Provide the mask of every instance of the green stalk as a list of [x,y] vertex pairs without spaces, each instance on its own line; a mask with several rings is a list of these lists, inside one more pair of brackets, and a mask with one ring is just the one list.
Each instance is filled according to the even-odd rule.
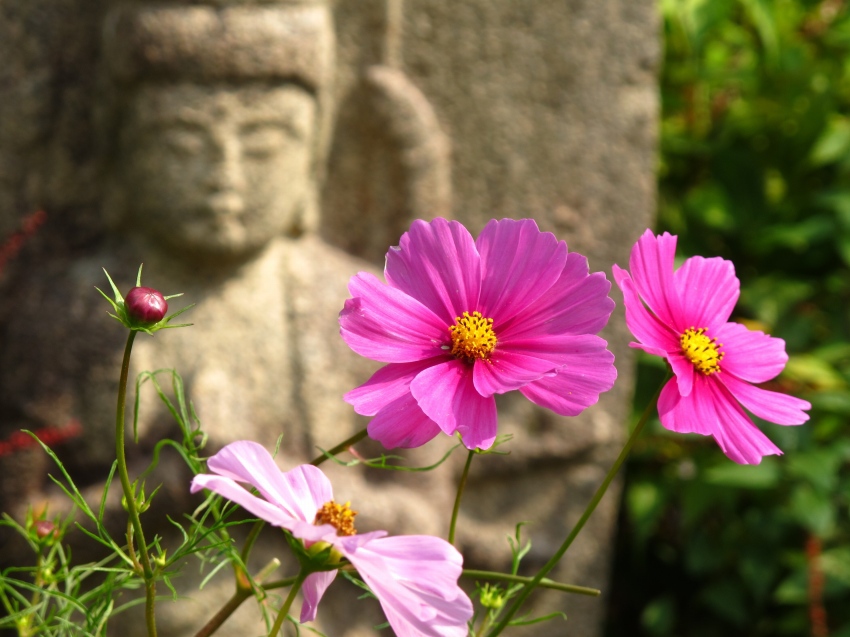
[[237,590],[227,603],[207,622],[207,624],[196,633],[195,637],[209,637],[215,633],[218,629],[242,603],[251,596],[253,592],[251,588],[244,588],[237,585]]
[[[194,637],[211,637],[239,607],[242,603],[253,595],[255,591],[253,582],[245,570],[240,566],[235,566],[236,576],[236,591],[223,607],[196,633]],[[275,558],[253,578],[258,584],[262,584],[262,580],[279,567],[280,562]],[[297,578],[293,577],[284,580],[280,580],[271,584],[262,586],[262,590],[268,590],[274,587],[281,587],[291,585]]]
[[316,458],[310,463],[314,466],[318,466],[325,462],[329,457],[339,454],[363,439],[367,436],[367,429],[364,428],[326,452]]
[[[146,623],[149,637],[156,637],[155,610],[155,576],[151,564],[135,499],[135,493],[131,484],[128,472],[125,451],[125,410],[127,385],[131,352],[136,333],[135,329],[131,330],[126,344],[123,358],[119,383],[116,413],[116,453],[118,473],[127,507],[130,521],[136,539],[139,543],[139,554],[145,586],[146,597],[145,612]],[[132,551],[133,538],[128,534],[128,545]]]
[[465,488],[472,459],[475,454],[475,450],[469,450],[468,455],[459,483],[449,528],[448,541],[450,544],[454,544],[457,520],[459,513],[460,505],[463,492]]
[[491,614],[488,611],[485,615],[479,628],[475,633],[475,637],[483,637],[488,626],[489,626]]
[[309,573],[302,569],[297,576],[283,605],[280,610],[270,633],[268,637],[277,637],[287,616],[290,608],[298,592]]
[[[526,584],[531,582],[534,578],[504,573],[469,569],[465,569],[461,572],[463,576],[481,580],[500,581]],[[560,583],[546,578],[542,578],[539,583],[540,587],[564,592],[597,597],[601,595],[600,589]]]
[[597,507],[620,468],[656,407],[660,393],[670,376],[669,372],[657,390],[654,397],[647,406],[619,455],[597,490],[578,521],[559,549],[531,580],[525,585],[506,612],[500,621],[488,635],[488,637],[495,637],[501,633],[534,589],[539,586],[544,577],[555,567],[575,539]]

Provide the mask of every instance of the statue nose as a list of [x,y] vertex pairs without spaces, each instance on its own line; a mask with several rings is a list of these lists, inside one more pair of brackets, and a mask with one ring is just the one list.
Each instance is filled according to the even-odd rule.
[[213,190],[218,192],[235,191],[240,192],[245,184],[244,173],[240,149],[237,141],[226,140],[221,143],[218,155],[215,159],[210,171],[210,184]]

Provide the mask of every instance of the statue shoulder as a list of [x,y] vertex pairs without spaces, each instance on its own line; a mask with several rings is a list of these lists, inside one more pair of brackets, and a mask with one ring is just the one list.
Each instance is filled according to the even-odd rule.
[[316,302],[321,301],[335,304],[339,312],[349,295],[347,285],[352,276],[362,271],[369,272],[380,277],[382,272],[378,267],[329,244],[318,238],[310,236],[293,242],[287,258],[288,267],[287,278],[295,296],[310,295]]

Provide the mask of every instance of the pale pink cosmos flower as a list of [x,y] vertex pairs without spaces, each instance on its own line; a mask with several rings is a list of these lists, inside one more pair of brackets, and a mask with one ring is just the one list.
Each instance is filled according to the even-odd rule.
[[606,325],[615,303],[607,296],[611,286],[603,273],[589,274],[587,258],[568,251],[566,243],[550,233],[541,232],[532,219],[490,221],[475,241],[462,224],[439,218],[429,222],[417,220],[386,255],[385,284],[371,274],[360,272],[349,281],[351,296],[340,315],[341,334],[346,343],[360,355],[388,364],[376,372],[369,381],[344,396],[360,415],[372,416],[367,433],[388,448],[421,446],[442,431],[450,435],[459,433],[466,448],[489,448],[497,437],[496,395],[517,389],[531,401],[564,416],[575,416],[598,400],[600,394],[612,387],[617,374],[606,342],[596,334]]
[[[251,441],[238,441],[228,445],[209,459],[207,465],[212,474],[196,475],[192,482],[191,492],[208,489],[236,503],[251,513],[273,525],[287,530],[308,548],[318,542],[325,542],[350,562],[375,594],[397,636],[466,637],[468,621],[472,615],[472,602],[456,582],[462,571],[462,557],[455,548],[442,539],[430,536],[388,536],[385,530],[356,535],[353,524],[354,513],[348,506],[335,503],[329,480],[316,466],[302,465],[283,473],[263,446]],[[300,617],[301,623],[315,620],[318,605],[325,591],[336,576],[336,570],[311,573],[301,586],[304,599]],[[256,488],[261,497],[253,495],[243,484]]]
[[754,386],[772,379],[782,371],[787,360],[784,341],[728,321],[738,299],[740,286],[732,263],[721,258],[690,257],[674,272],[674,260],[677,238],[667,233],[657,237],[648,229],[631,250],[630,273],[614,265],[614,278],[623,292],[627,326],[639,342],[630,345],[667,359],[675,375],[661,391],[658,403],[659,416],[663,427],[676,432],[712,435],[728,457],[740,464],[759,464],[763,456],[783,453],[753,423],[742,407],[762,419],[782,425],[801,424],[808,420],[809,402]]

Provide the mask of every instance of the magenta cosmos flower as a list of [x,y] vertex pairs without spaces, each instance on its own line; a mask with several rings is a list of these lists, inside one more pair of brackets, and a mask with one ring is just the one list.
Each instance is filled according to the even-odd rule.
[[[208,467],[215,475],[205,474],[194,476],[191,492],[208,489],[238,504],[251,513],[273,525],[286,529],[309,548],[319,542],[327,543],[352,564],[377,597],[392,628],[399,637],[431,636],[438,637],[466,637],[468,621],[472,615],[472,603],[457,583],[462,570],[462,557],[455,548],[442,539],[429,536],[405,536],[387,537],[385,530],[356,535],[353,522],[355,514],[347,505],[335,504],[329,479],[315,466],[302,465],[286,472],[281,471],[265,448],[255,442],[239,441],[228,445],[208,460]],[[336,575],[336,570],[311,573],[301,586],[304,599],[300,622],[314,621],[321,597]],[[240,484],[247,484],[257,489],[261,497],[255,496]]]
[[531,401],[564,416],[574,416],[597,401],[600,393],[612,388],[617,373],[606,342],[595,334],[606,325],[615,303],[608,297],[610,284],[603,273],[589,274],[587,259],[578,253],[569,253],[565,242],[539,230],[533,219],[489,221],[476,241],[461,223],[440,218],[429,222],[417,220],[386,255],[385,284],[371,274],[360,272],[349,281],[351,296],[340,315],[341,335],[356,353],[386,364],[369,381],[344,396],[360,415],[373,416],[367,433],[388,448],[420,446],[442,431],[450,436],[458,432],[467,448],[489,448],[496,438],[497,416],[494,395],[517,389]]
[[808,420],[809,403],[791,396],[758,388],[749,383],[767,382],[781,372],[787,360],[784,341],[727,321],[739,297],[739,283],[732,263],[721,258],[691,257],[675,272],[674,261],[677,237],[667,234],[656,236],[648,229],[632,249],[629,263],[631,274],[614,265],[613,270],[615,281],[623,291],[627,325],[639,342],[630,345],[667,359],[675,375],[664,387],[658,401],[659,416],[663,427],[676,432],[712,435],[729,458],[740,464],[758,464],[763,456],[783,453],[753,423],[741,406],[762,419],[782,425],[801,424]]

